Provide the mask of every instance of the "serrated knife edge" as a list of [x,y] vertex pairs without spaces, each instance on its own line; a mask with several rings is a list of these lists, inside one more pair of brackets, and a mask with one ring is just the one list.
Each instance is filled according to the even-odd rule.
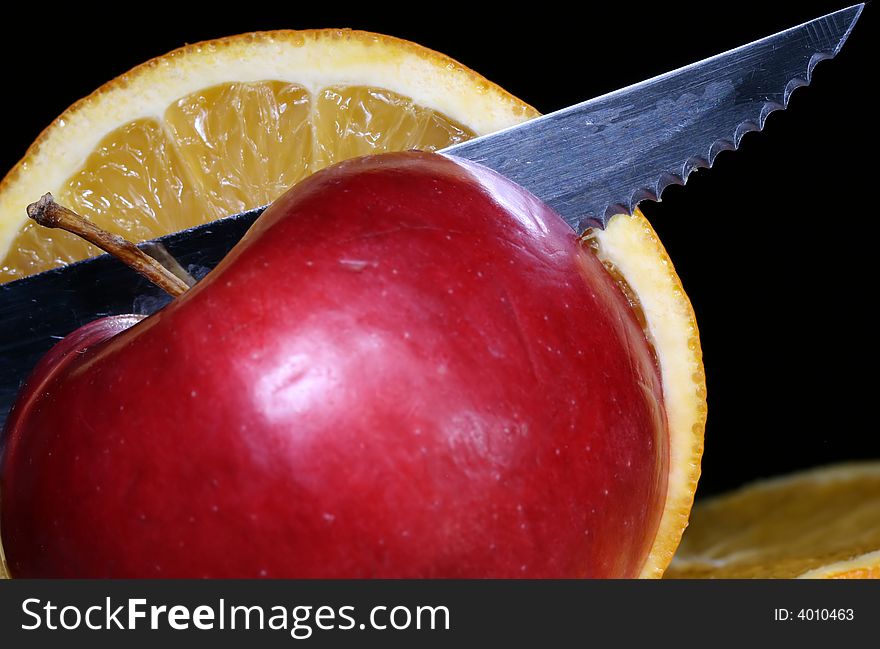
[[[738,148],[745,133],[761,130],[772,112],[786,108],[795,89],[810,84],[817,63],[835,57],[848,38],[864,7],[858,4],[801,24],[747,44],[532,120],[527,123],[449,147],[443,152],[464,157],[491,167],[529,189],[557,210],[576,231],[580,232],[589,227],[604,227],[613,214],[633,211],[642,200],[658,200],[669,185],[684,184],[695,169],[711,167],[720,152]],[[658,125],[654,133],[662,132],[659,125],[672,122],[671,137],[691,128],[680,148],[690,151],[655,167],[638,180],[624,174],[618,184],[627,188],[608,192],[602,201],[594,189],[601,184],[601,175],[614,171],[612,164],[599,158],[635,152],[650,165],[653,151],[634,150],[631,124],[613,124],[616,114],[602,126],[619,127],[620,137],[613,142],[607,137],[597,156],[590,149],[592,141],[572,156],[572,150],[583,143],[572,139],[558,152],[559,164],[541,177],[541,156],[548,156],[547,137],[543,135],[529,139],[529,133],[549,133],[560,129],[575,133],[592,123],[596,113],[612,114],[616,110],[642,102],[651,107],[644,97],[654,92],[658,105],[669,98],[668,89],[708,91],[697,97],[708,110],[728,102],[735,106],[736,94],[755,80],[774,85],[766,88],[766,101],[757,96],[751,98],[751,109],[737,119],[734,110],[728,126],[711,135],[695,128],[693,114],[688,112],[696,102],[685,102],[681,107],[664,105],[655,110],[657,119],[649,121],[644,112],[636,116],[643,124]],[[560,174],[558,169],[573,160],[596,167],[595,175],[583,174],[581,186],[570,181],[578,178],[579,170]],[[806,50],[790,69],[779,69],[763,63],[783,61],[779,51],[790,56],[799,48]],[[754,78],[735,78],[754,59],[762,64],[754,69]],[[566,180],[564,193],[553,187],[560,177]],[[731,81],[728,88],[717,87],[721,79]],[[677,130],[676,117],[680,117],[686,126]],[[633,173],[631,165],[621,164],[627,175]],[[648,140],[651,134],[646,127],[642,139]],[[657,143],[665,147],[669,140]],[[702,134],[703,145],[697,144]]]

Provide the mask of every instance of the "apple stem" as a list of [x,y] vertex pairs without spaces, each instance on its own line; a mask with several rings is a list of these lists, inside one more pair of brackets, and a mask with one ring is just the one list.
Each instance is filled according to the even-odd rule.
[[40,225],[49,228],[59,228],[82,238],[113,256],[174,297],[178,297],[187,291],[189,287],[183,280],[172,273],[158,261],[146,254],[131,242],[122,237],[104,230],[68,208],[56,203],[51,194],[47,192],[40,200],[27,207],[27,215]]

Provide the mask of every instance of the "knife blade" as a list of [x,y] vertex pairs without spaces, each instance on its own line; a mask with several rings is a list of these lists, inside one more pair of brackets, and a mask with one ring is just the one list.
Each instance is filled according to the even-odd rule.
[[493,168],[532,192],[557,211],[578,234],[591,227],[604,228],[613,215],[632,212],[641,200],[658,200],[665,188],[672,184],[683,185],[694,169],[711,166],[720,151],[737,149],[746,132],[761,130],[770,113],[787,107],[792,91],[810,83],[815,65],[838,54],[863,10],[862,4],[844,9],[704,60],[538,118],[522,125],[449,147],[443,151]]
[[[641,200],[657,200],[669,184],[684,184],[695,168],[711,166],[720,151],[737,148],[744,133],[762,128],[769,113],[786,107],[793,90],[810,82],[815,64],[838,54],[865,6],[860,4],[822,17],[730,51],[527,122],[521,125],[444,149],[443,153],[473,160],[496,170],[528,189],[554,208],[578,234],[588,227],[604,227],[612,215],[632,211]],[[0,427],[24,378],[53,343],[85,323],[106,315],[155,312],[170,300],[162,291],[105,255],[0,286]],[[237,243],[264,208],[259,208],[166,236],[146,245],[161,245],[196,279],[203,277]]]

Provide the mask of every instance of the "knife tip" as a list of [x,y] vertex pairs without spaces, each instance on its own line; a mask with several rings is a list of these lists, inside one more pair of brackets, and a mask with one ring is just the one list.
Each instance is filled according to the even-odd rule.
[[833,55],[837,55],[842,48],[860,17],[865,7],[865,3],[859,3],[833,13],[829,14],[828,18],[838,18],[842,24],[842,32],[836,45],[833,51]]

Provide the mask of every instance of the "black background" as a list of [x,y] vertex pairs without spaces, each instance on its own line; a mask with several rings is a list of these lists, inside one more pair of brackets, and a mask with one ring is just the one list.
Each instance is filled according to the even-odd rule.
[[[713,169],[693,175],[686,188],[670,188],[661,203],[643,206],[677,266],[697,313],[705,355],[710,409],[700,495],[713,493],[758,477],[843,460],[880,457],[877,427],[871,418],[876,400],[874,306],[878,228],[873,197],[876,109],[866,95],[877,72],[871,50],[876,9],[869,6],[839,58],[818,66],[812,87],[796,91],[788,111],[771,115],[763,135],[747,135],[738,154],[722,153]],[[0,171],[10,169],[38,133],[72,102],[134,65],[186,43],[253,30],[286,28],[351,27],[377,31],[413,40],[454,57],[545,112],[618,88],[843,7],[838,2],[748,2],[656,3],[648,8],[625,2],[610,2],[602,10],[588,3],[535,3],[521,10],[483,3],[422,3],[396,6],[363,1],[353,8],[333,3],[323,9],[292,2],[270,10],[265,2],[164,7],[147,3],[114,3],[108,10],[71,5],[58,9],[20,7],[0,28],[3,128]]]

